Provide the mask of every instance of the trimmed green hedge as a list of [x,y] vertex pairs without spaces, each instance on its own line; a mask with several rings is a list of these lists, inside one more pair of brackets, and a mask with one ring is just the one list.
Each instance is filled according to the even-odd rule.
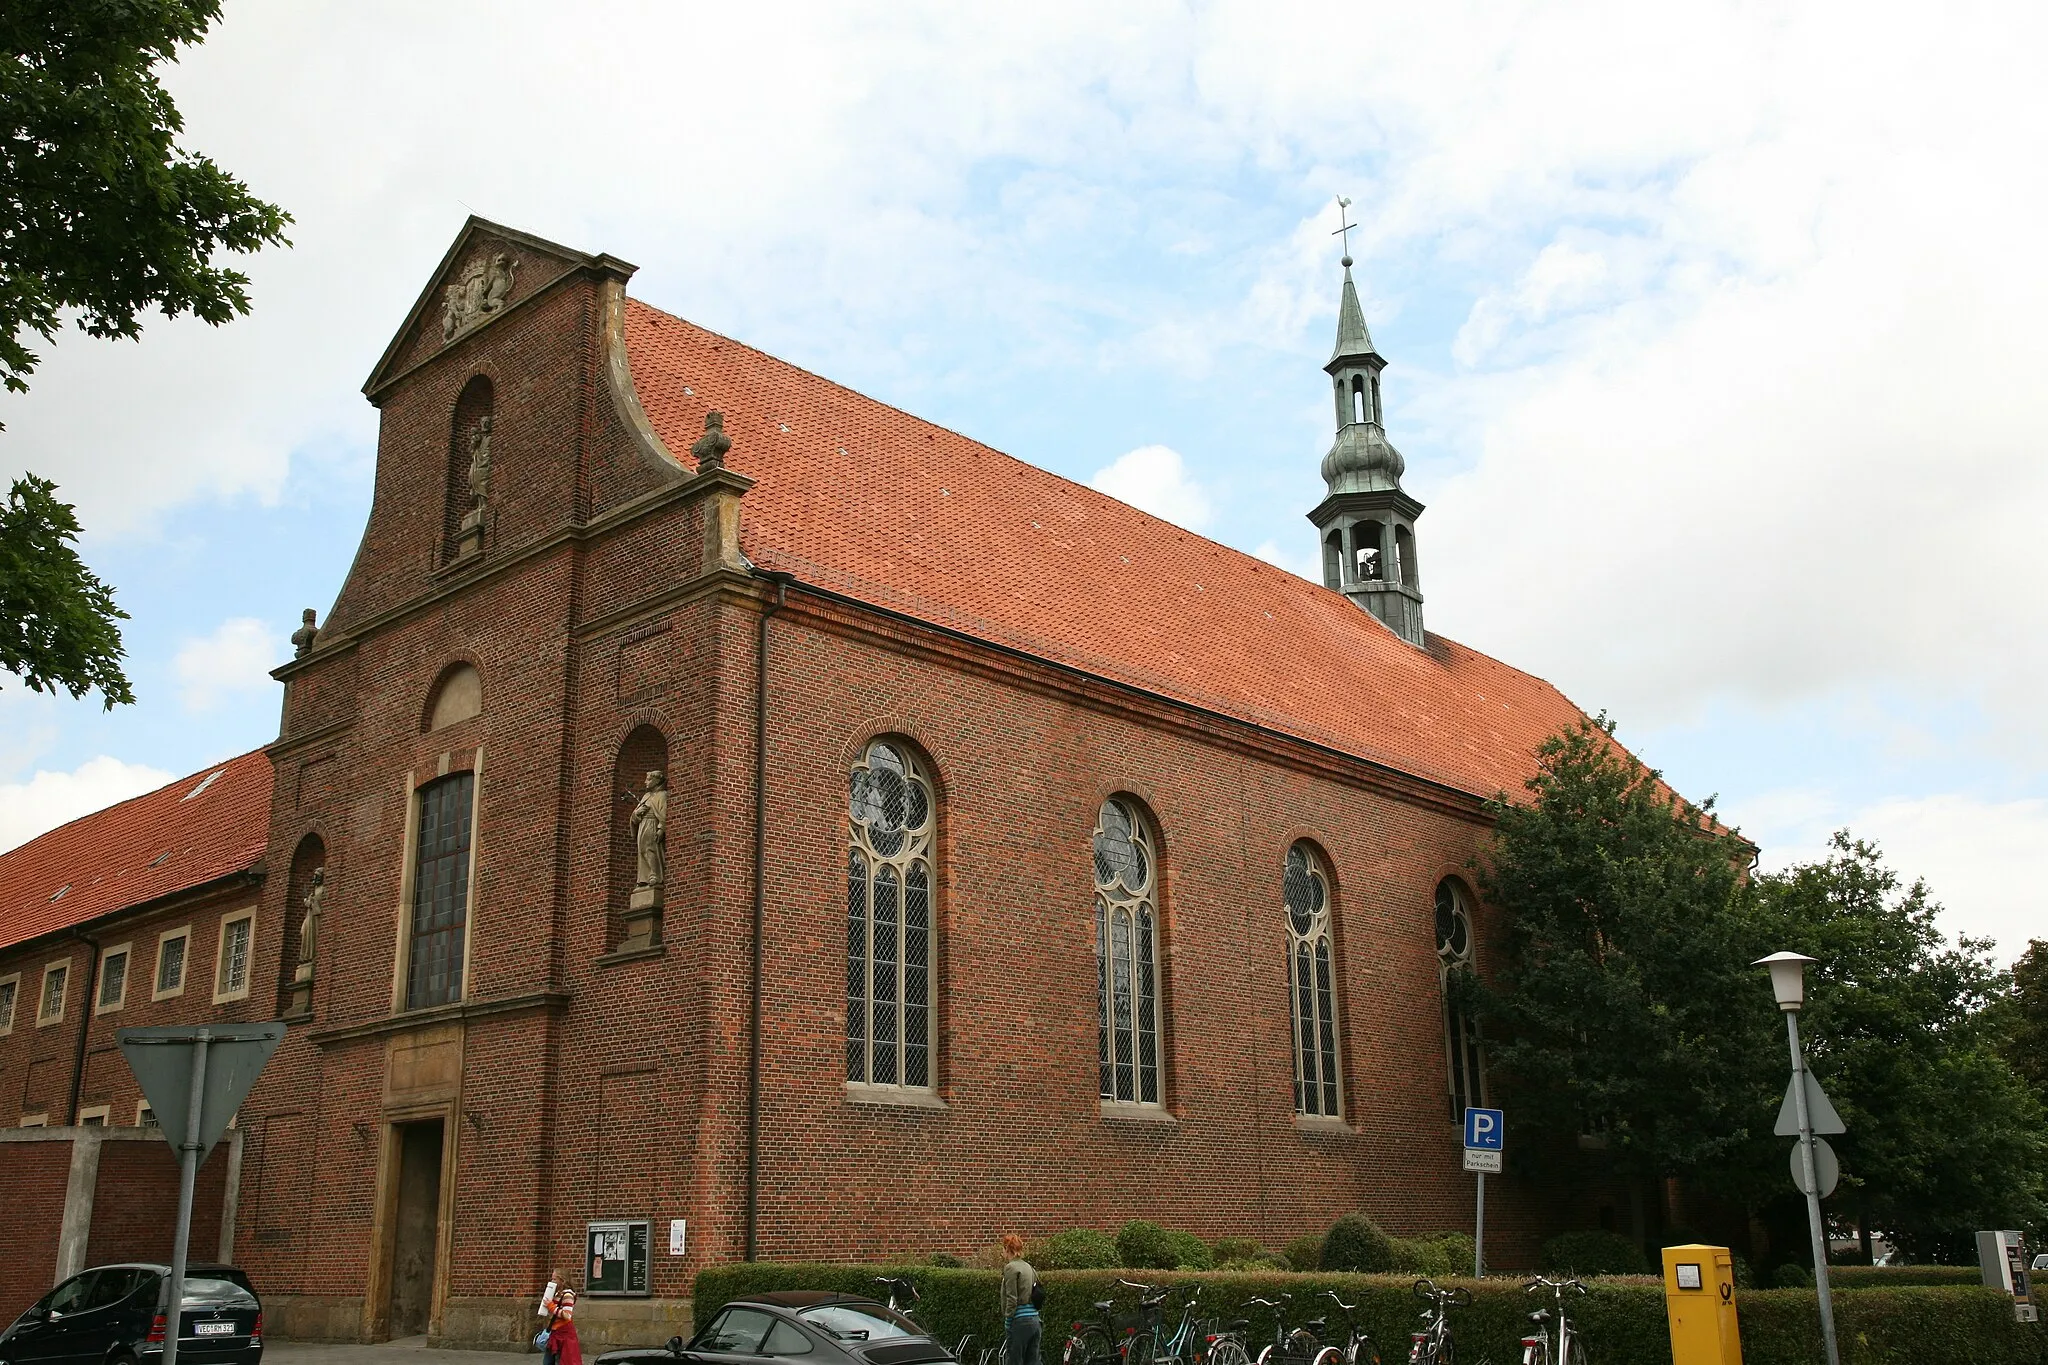
[[1892,1288],[1906,1286],[1928,1286],[1981,1285],[1981,1273],[1977,1267],[1929,1265],[1913,1266],[1850,1266],[1830,1265],[1829,1270],[1830,1284],[1836,1288]]
[[[1993,1291],[1967,1286],[1869,1288],[1838,1296],[1835,1309],[1844,1365],[2048,1365],[2048,1336],[2040,1327],[2013,1323],[2009,1301]],[[1410,1277],[1285,1273],[1050,1271],[1040,1276],[1046,1288],[1044,1359],[1054,1363],[1071,1324],[1090,1315],[1093,1301],[1112,1298],[1128,1306],[1132,1295],[1116,1287],[1117,1278],[1203,1284],[1202,1315],[1250,1318],[1254,1355],[1272,1319],[1245,1304],[1250,1297],[1290,1293],[1305,1307],[1330,1288],[1361,1305],[1361,1319],[1390,1363],[1405,1359],[1409,1334],[1419,1318]],[[833,1264],[759,1263],[709,1267],[696,1280],[694,1311],[698,1323],[735,1296],[801,1287],[870,1294],[877,1274],[908,1276],[924,1296],[914,1315],[948,1346],[970,1331],[984,1344],[999,1340],[998,1275],[991,1271]],[[1570,1311],[1598,1365],[1671,1365],[1661,1286],[1633,1278],[1592,1282]],[[1745,1291],[1739,1298],[1745,1365],[1820,1365],[1824,1358],[1812,1290]],[[1518,1361],[1519,1341],[1534,1303],[1514,1279],[1457,1280],[1475,1294],[1472,1306],[1452,1314],[1462,1360]]]

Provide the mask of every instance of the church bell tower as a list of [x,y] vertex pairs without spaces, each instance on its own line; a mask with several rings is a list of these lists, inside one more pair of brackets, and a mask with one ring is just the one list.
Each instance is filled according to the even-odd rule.
[[1333,379],[1337,429],[1336,440],[1320,466],[1329,494],[1308,516],[1320,534],[1325,584],[1372,613],[1412,646],[1424,645],[1423,598],[1419,584],[1414,524],[1425,508],[1400,487],[1406,462],[1385,437],[1381,405],[1381,373],[1386,364],[1369,335],[1351,273],[1352,259],[1347,252],[1341,261],[1344,269],[1336,347],[1325,369]]

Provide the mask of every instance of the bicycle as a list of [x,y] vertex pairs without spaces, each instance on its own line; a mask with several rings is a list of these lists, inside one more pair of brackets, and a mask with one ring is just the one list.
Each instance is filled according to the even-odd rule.
[[[886,1305],[891,1311],[899,1313],[906,1318],[911,1318],[912,1312],[921,1297],[913,1280],[900,1277],[876,1277],[872,1283],[888,1288]],[[898,1300],[899,1293],[904,1298],[901,1304]]]
[[1272,1342],[1263,1348],[1256,1359],[1256,1365],[1309,1365],[1321,1349],[1320,1335],[1326,1325],[1325,1319],[1311,1319],[1290,1330],[1285,1326],[1285,1309],[1292,1304],[1292,1295],[1281,1294],[1278,1301],[1257,1297],[1250,1298],[1247,1302],[1271,1309],[1274,1315],[1274,1333]]
[[1415,1281],[1414,1290],[1416,1297],[1430,1305],[1422,1311],[1423,1330],[1412,1333],[1409,1365],[1455,1365],[1455,1348],[1447,1310],[1467,1306],[1471,1303],[1471,1292],[1461,1287],[1440,1290],[1428,1277]]
[[1365,1331],[1359,1327],[1356,1319],[1357,1305],[1345,1303],[1335,1291],[1324,1291],[1324,1296],[1331,1300],[1344,1315],[1347,1332],[1347,1343],[1341,1348],[1328,1344],[1314,1357],[1312,1365],[1381,1365],[1381,1358],[1376,1345]]
[[[959,1365],[969,1365],[970,1359],[969,1352],[974,1349],[976,1341],[975,1335],[970,1332],[962,1336],[952,1353],[954,1361]],[[992,1365],[1003,1349],[1002,1343],[982,1348],[972,1358],[972,1365]]]
[[1093,1303],[1094,1318],[1074,1322],[1062,1352],[1062,1365],[1120,1365],[1122,1353],[1121,1339],[1125,1334],[1123,1327],[1114,1317],[1115,1300],[1106,1300]]
[[1116,1283],[1137,1292],[1144,1328],[1124,1341],[1124,1365],[1196,1365],[1194,1307],[1201,1294],[1201,1286],[1197,1284],[1178,1291],[1186,1296],[1181,1308],[1180,1321],[1171,1333],[1165,1332],[1165,1303],[1176,1291],[1172,1289],[1120,1280]]
[[1582,1296],[1587,1292],[1585,1285],[1575,1279],[1560,1281],[1539,1277],[1525,1285],[1525,1294],[1548,1289],[1554,1296],[1554,1309],[1542,1309],[1529,1315],[1538,1326],[1535,1333],[1522,1339],[1524,1365],[1585,1365],[1585,1356],[1582,1345],[1564,1310],[1564,1294],[1568,1289]]

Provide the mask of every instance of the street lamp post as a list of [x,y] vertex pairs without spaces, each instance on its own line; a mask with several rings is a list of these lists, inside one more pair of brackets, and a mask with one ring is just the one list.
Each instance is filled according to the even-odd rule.
[[1797,1019],[1804,1001],[1804,968],[1817,959],[1790,952],[1779,952],[1752,964],[1768,967],[1775,998],[1787,1021],[1801,1163],[1814,1261],[1814,1275],[1828,1365],[1839,1365],[1827,1261],[1827,1238],[1820,1208],[1820,1182],[1816,1167],[1813,1126],[1808,1097],[1808,1083]]

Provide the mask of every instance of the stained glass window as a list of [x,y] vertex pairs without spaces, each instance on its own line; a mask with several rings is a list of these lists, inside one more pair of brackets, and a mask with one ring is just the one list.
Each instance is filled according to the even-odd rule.
[[1447,877],[1436,889],[1434,924],[1442,990],[1450,1115],[1454,1122],[1462,1122],[1464,1109],[1485,1104],[1483,1057],[1476,1023],[1452,998],[1451,979],[1455,973],[1473,970],[1475,961],[1469,895],[1461,883]]
[[1154,1105],[1160,1104],[1160,1009],[1157,990],[1156,864],[1148,825],[1132,806],[1116,798],[1102,804],[1093,836],[1096,948],[1098,970],[1100,1095],[1103,1100]]
[[932,1032],[934,933],[932,854],[935,810],[931,784],[902,745],[880,739],[870,744],[849,778],[850,845],[848,861],[846,1062],[850,1082],[917,1089],[934,1088]]
[[1341,1080],[1338,1055],[1334,976],[1334,951],[1330,927],[1329,878],[1314,850],[1297,843],[1286,855],[1283,888],[1288,934],[1290,1005],[1293,1036],[1296,1111],[1305,1115],[1341,1116]]

